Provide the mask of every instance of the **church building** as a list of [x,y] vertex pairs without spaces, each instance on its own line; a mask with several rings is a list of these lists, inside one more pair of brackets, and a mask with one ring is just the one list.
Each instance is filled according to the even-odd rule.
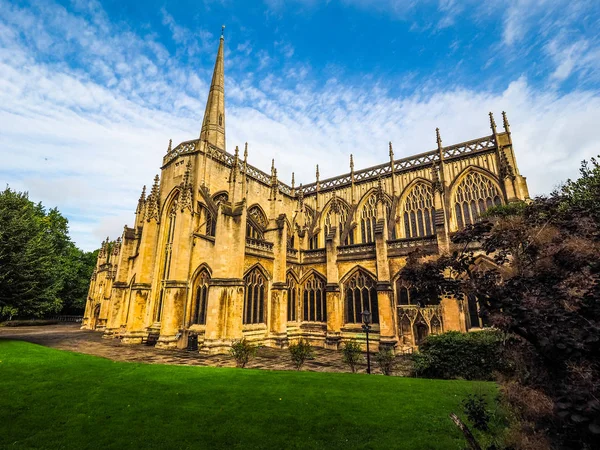
[[518,171],[508,120],[503,112],[503,130],[498,130],[490,112],[490,134],[462,143],[444,146],[437,129],[434,150],[396,160],[390,143],[389,160],[377,166],[356,170],[351,155],[348,173],[322,180],[316,165],[316,180],[310,184],[288,185],[279,180],[274,164],[268,174],[250,164],[247,145],[227,153],[224,69],[224,39],[221,35],[215,66],[199,138],[170,146],[148,193],[144,187],[135,212],[135,222],[115,241],[103,241],[89,291],[82,328],[104,331],[105,337],[121,337],[123,344],[138,344],[154,335],[157,347],[184,347],[197,342],[200,353],[227,353],[233,341],[244,337],[255,344],[283,348],[303,337],[316,346],[336,349],[352,338],[364,343],[361,313],[365,310],[372,312],[372,338],[379,347],[405,351],[415,348],[427,335],[450,330],[466,331],[483,327],[475,298],[443,298],[439,305],[420,307],[411,300],[411,288],[399,276],[411,252],[420,249],[425,258],[452,250],[451,235],[492,206],[529,198],[526,180]]

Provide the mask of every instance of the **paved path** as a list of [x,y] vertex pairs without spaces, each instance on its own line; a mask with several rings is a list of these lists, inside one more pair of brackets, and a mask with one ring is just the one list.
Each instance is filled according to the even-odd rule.
[[[143,345],[124,345],[117,339],[103,339],[100,331],[79,330],[79,324],[19,327],[0,327],[0,340],[22,340],[54,348],[78,352],[103,357],[114,360],[158,364],[191,365],[223,367],[236,367],[233,359],[228,355],[213,355],[209,356],[177,349],[158,349],[154,347]],[[290,357],[288,350],[275,349],[266,347],[262,347],[257,350],[257,355],[248,363],[247,367],[271,370],[295,370]],[[337,351],[315,348],[315,359],[307,362],[302,370],[325,372],[348,372],[349,370],[342,362],[342,353]],[[359,371],[366,372],[366,364]],[[378,372],[374,366],[373,373]]]

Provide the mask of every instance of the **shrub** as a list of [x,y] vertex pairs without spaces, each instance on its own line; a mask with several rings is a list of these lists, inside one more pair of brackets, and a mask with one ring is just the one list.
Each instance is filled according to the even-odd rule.
[[462,402],[466,416],[476,429],[483,431],[488,431],[490,419],[490,416],[487,410],[487,404],[485,398],[480,394],[470,394]]
[[295,369],[300,370],[301,368],[308,359],[314,359],[314,353],[312,348],[310,344],[307,340],[300,339],[297,344],[290,344],[289,349]]
[[244,368],[250,359],[250,358],[254,356],[256,352],[256,347],[251,344],[244,338],[234,341],[229,352],[236,362],[236,366],[240,368]]
[[505,365],[503,355],[502,335],[499,331],[491,330],[478,332],[464,333],[452,331],[438,335],[431,335],[420,345],[419,352],[413,355],[413,359],[417,376],[433,378],[442,378],[446,379],[461,378],[471,380],[489,380],[493,378],[494,371],[502,370]]
[[364,357],[362,355],[362,350],[360,344],[354,340],[349,340],[351,341],[346,342],[342,350],[343,352],[343,362],[349,366],[353,374],[357,372],[357,367],[360,363],[364,361]]
[[384,349],[374,354],[375,360],[381,371],[385,375],[390,376],[394,370],[395,364],[395,355],[391,349]]

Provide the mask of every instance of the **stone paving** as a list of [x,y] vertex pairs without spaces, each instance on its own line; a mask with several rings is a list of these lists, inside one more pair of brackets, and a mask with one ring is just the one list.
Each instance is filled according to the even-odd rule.
[[[63,350],[73,351],[107,358],[112,360],[158,364],[190,365],[224,367],[236,367],[233,359],[228,355],[202,355],[196,352],[190,352],[178,349],[158,349],[152,346],[140,345],[123,345],[119,339],[102,339],[102,332],[79,329],[80,324],[62,324],[58,325],[18,327],[0,327],[0,340],[21,340]],[[290,357],[288,350],[260,347],[255,357],[248,363],[247,367],[270,370],[295,370]],[[314,347],[315,359],[308,361],[301,370],[323,372],[349,372],[348,367],[343,364],[341,352]],[[402,375],[404,371],[401,363],[397,375]],[[366,372],[366,363],[358,371]],[[373,363],[373,374],[378,371]]]

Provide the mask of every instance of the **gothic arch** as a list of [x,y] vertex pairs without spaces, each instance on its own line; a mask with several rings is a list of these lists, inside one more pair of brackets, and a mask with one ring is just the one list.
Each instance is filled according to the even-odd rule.
[[500,189],[499,181],[497,176],[487,169],[477,166],[468,166],[461,171],[449,185],[449,189],[451,194],[451,198],[453,197],[455,192],[456,188],[470,172],[479,172],[482,176],[490,178],[493,183]]
[[244,276],[244,282],[245,286],[243,310],[243,324],[262,324],[266,323],[266,315],[267,306],[269,281],[268,274],[258,262],[248,270]]
[[298,284],[300,281],[300,279],[293,269],[291,269],[291,268],[286,271],[286,279],[288,275],[295,279],[295,280]]
[[[334,197],[332,196],[323,207],[321,211],[322,211],[322,215],[323,217],[328,213],[331,206],[332,201]],[[336,195],[335,197],[336,201],[339,201],[342,206],[342,208],[346,209],[350,209],[350,204],[344,199],[343,198]]]
[[166,217],[166,215],[170,213],[169,212],[172,206],[174,200],[175,200],[179,197],[180,191],[181,191],[179,186],[176,186],[172,188],[172,189],[166,197],[163,203],[162,202],[161,215],[162,217]]
[[216,192],[212,197],[212,200],[217,204],[223,200],[228,201],[229,197],[229,195],[227,191],[224,190]]
[[255,263],[245,271],[244,276],[245,277],[252,271],[257,268],[268,281],[272,280],[272,277],[264,267],[259,263]]
[[360,231],[360,242],[365,243],[373,243],[375,240],[375,228],[377,220],[380,219],[389,220],[390,213],[392,208],[392,201],[388,195],[384,192],[384,217],[377,217],[377,210],[378,201],[377,196],[377,188],[372,188],[366,193],[365,193],[359,202],[357,207],[355,220],[358,226],[358,230]]
[[479,216],[490,207],[503,204],[503,193],[495,176],[491,174],[487,171],[477,167],[469,167],[462,172],[452,184],[450,200],[451,209],[452,225],[455,230],[476,222]]
[[412,238],[430,236],[435,234],[435,212],[434,191],[431,182],[419,178],[410,183],[408,187],[404,190],[399,202],[400,234],[406,238]]
[[353,267],[340,279],[340,284],[343,284],[358,271],[362,271],[371,276],[374,280],[378,280],[377,275],[360,265],[357,265]]
[[302,318],[304,321],[317,322],[327,322],[326,283],[326,278],[316,271],[312,271],[304,277],[300,286],[302,293],[301,302],[302,300]]
[[299,280],[300,284],[303,284],[310,276],[314,274],[316,276],[321,278],[325,281],[327,281],[326,277],[327,276],[312,268],[307,271],[307,273],[302,276]]
[[[359,211],[363,208],[365,204],[372,195],[376,194],[377,190],[377,187],[371,187],[367,192],[362,195],[357,204],[357,211]],[[391,205],[392,201],[392,199],[385,191],[384,193],[385,203]]]
[[[331,228],[335,227],[341,241],[341,238],[349,215],[353,213],[353,210],[345,200],[336,196],[335,199],[338,204],[339,211],[338,214],[339,223],[332,223],[333,217],[332,203],[334,196],[330,199],[323,209],[320,217],[321,227],[323,231],[324,243]],[[352,244],[354,243],[354,238],[353,234],[349,234],[346,238],[345,242],[340,242],[341,245]]]
[[263,230],[268,224],[268,217],[263,208],[257,203],[256,203],[247,208],[248,213],[247,215],[252,218],[255,223],[261,226]]
[[292,270],[288,270],[286,274],[287,298],[287,322],[296,322],[298,318],[300,294],[301,290],[298,278]]
[[401,192],[398,198],[399,202],[398,206],[402,207],[402,203],[406,197],[414,187],[416,184],[423,183],[433,188],[433,184],[430,180],[423,177],[416,177],[409,182],[404,188]]
[[189,278],[193,281],[194,280],[202,270],[206,270],[211,277],[212,277],[212,270],[208,264],[204,262],[203,262],[195,269],[191,277]]
[[264,232],[268,224],[268,220],[266,215],[263,209],[257,203],[248,208],[247,212],[246,227],[246,237],[249,238],[263,240],[264,238]]
[[342,283],[342,296],[344,304],[344,322],[350,324],[362,323],[362,312],[368,309],[371,313],[371,319],[373,324],[379,324],[379,315],[377,289],[376,288],[377,278],[368,271],[360,267],[356,267],[347,275]]
[[205,325],[206,323],[208,301],[209,283],[210,285],[211,274],[206,264],[202,264],[197,270],[193,278],[191,293],[192,297],[191,306],[191,318],[190,322],[193,324]]

